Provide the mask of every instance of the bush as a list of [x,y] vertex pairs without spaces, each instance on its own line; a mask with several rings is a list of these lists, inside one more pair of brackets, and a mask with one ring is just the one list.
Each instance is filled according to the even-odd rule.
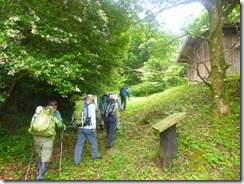
[[27,132],[28,127],[26,126],[22,127],[17,130],[15,135],[0,137],[0,163],[9,162],[11,162],[17,159],[20,159],[26,161],[29,159],[30,153],[31,147],[32,149],[33,140],[32,136]]
[[159,82],[146,82],[135,86],[131,86],[129,89],[131,95],[134,96],[139,97],[146,96],[156,93],[164,91],[166,89],[165,85]]
[[163,82],[165,83],[167,88],[174,87],[186,84],[188,83],[187,77],[183,75],[182,77],[181,74],[182,73],[184,73],[184,69],[185,69],[182,65],[182,67],[175,66],[171,66],[170,68],[169,66],[169,70],[168,68],[165,73],[165,77],[163,78]]
[[8,136],[10,134],[8,129],[1,124],[0,125],[0,138],[6,136]]

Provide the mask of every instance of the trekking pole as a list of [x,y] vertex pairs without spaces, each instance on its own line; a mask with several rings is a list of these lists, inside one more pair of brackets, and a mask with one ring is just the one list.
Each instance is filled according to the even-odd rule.
[[25,180],[27,180],[27,178],[30,167],[32,159],[32,158],[34,154],[36,144],[35,142],[32,150],[32,153],[30,159],[27,169],[26,175],[25,176]]
[[61,142],[60,155],[59,169],[59,173],[61,173],[61,172],[62,168],[61,170],[62,159],[62,155],[63,141],[63,137],[65,129],[63,129],[61,137]]

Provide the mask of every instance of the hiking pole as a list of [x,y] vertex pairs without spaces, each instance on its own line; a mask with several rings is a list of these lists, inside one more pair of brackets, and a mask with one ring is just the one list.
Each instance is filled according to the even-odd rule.
[[62,129],[61,142],[60,155],[59,169],[59,173],[61,173],[61,172],[62,168],[61,170],[62,158],[62,153],[63,143],[63,139],[65,128],[65,126],[63,130]]
[[32,159],[32,158],[34,154],[36,144],[35,142],[32,150],[32,153],[30,159],[27,169],[26,175],[25,176],[25,180],[27,180],[27,178],[30,167]]

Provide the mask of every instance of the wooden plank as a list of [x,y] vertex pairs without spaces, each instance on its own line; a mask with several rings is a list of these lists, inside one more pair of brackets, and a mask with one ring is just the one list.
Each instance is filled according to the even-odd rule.
[[168,117],[153,125],[152,128],[153,128],[159,132],[160,133],[172,126],[178,122],[184,119],[185,118],[187,113],[185,112],[177,112],[179,113],[174,113],[169,116]]

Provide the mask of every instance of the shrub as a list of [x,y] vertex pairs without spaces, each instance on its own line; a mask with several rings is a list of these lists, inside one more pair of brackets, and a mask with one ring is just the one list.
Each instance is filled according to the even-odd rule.
[[152,94],[164,91],[166,88],[164,84],[159,82],[147,82],[134,86],[132,86],[129,88],[130,92],[131,95],[134,96],[138,97],[151,95]]

